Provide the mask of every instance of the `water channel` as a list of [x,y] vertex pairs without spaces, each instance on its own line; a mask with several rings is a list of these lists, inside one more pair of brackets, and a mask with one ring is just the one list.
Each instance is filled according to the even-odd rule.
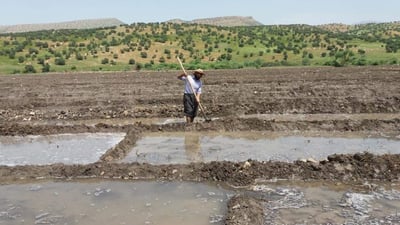
[[169,164],[199,162],[222,161],[245,161],[249,159],[264,161],[277,161],[292,162],[296,160],[306,159],[323,160],[328,156],[334,154],[353,154],[361,152],[369,152],[375,154],[400,154],[400,138],[371,137],[363,135],[327,134],[292,134],[245,132],[223,133],[180,132],[173,133],[150,133],[145,135],[142,139],[138,140],[132,151],[121,162],[134,162],[156,164]]

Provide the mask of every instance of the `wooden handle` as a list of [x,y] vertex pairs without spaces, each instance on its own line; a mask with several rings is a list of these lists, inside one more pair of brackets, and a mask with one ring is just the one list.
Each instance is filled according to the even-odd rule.
[[[187,74],[179,57],[177,57],[177,61],[178,60],[183,71],[186,75],[187,75]],[[196,95],[193,87],[190,80],[189,81],[189,77],[188,79],[187,77],[189,85],[191,89],[191,91],[194,92],[192,93]],[[196,97],[196,100],[198,103],[197,99]]]
[[185,74],[187,74],[180,59],[178,56],[177,59],[179,62],[182,69]]

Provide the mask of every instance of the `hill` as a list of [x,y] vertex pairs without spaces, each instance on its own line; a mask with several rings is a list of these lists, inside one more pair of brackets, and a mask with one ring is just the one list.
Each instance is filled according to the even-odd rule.
[[317,25],[317,27],[318,27],[325,30],[333,32],[345,32],[349,31],[352,27],[353,26],[339,23],[330,23],[332,24],[327,24]]
[[118,26],[124,23],[119,20],[114,18],[105,18],[103,19],[96,19],[80,20],[64,22],[56,23],[32,24],[24,24],[5,26],[0,26],[0,33],[15,33],[28,32],[46,30],[50,30],[73,29],[85,29],[102,28]]
[[179,56],[188,70],[200,67],[204,69],[230,69],[250,67],[289,66],[313,66],[384,65],[400,63],[400,23],[365,24],[348,26],[336,25],[327,26],[293,25],[229,26],[219,26],[189,23],[168,23],[137,23],[129,25],[125,24],[107,28],[85,29],[72,29],[0,34],[0,74],[46,72],[95,71],[150,70],[161,70],[180,69],[175,57]]
[[201,24],[217,26],[225,26],[229,27],[238,26],[258,26],[263,25],[263,24],[257,21],[252,17],[232,16],[229,16],[225,17],[221,17],[207,18],[197,19],[190,21],[186,21],[179,19],[175,19],[167,21],[167,22],[171,23],[175,23],[182,24],[180,23],[197,24]]

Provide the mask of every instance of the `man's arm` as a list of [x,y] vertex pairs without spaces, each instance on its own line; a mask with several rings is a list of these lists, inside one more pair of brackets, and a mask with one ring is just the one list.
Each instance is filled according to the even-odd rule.
[[177,76],[177,78],[181,80],[183,77],[187,77],[187,74],[184,73]]
[[196,99],[198,103],[200,103],[200,99],[201,93],[198,93],[194,96],[196,96]]

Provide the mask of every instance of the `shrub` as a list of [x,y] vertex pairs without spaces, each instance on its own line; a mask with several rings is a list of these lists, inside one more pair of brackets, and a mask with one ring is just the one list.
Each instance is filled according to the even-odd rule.
[[42,72],[46,73],[44,72],[50,72],[50,65],[47,63],[45,63],[42,68]]
[[101,64],[108,64],[109,63],[109,59],[108,58],[104,58],[101,60]]
[[84,58],[81,53],[76,53],[76,59],[79,60],[83,60]]
[[26,73],[36,73],[36,69],[32,66],[34,65],[26,65],[23,72]]
[[58,65],[65,65],[66,64],[65,59],[61,57],[57,57],[55,60],[55,64]]
[[21,63],[23,63],[25,61],[25,57],[23,56],[19,56],[18,58],[18,62]]

